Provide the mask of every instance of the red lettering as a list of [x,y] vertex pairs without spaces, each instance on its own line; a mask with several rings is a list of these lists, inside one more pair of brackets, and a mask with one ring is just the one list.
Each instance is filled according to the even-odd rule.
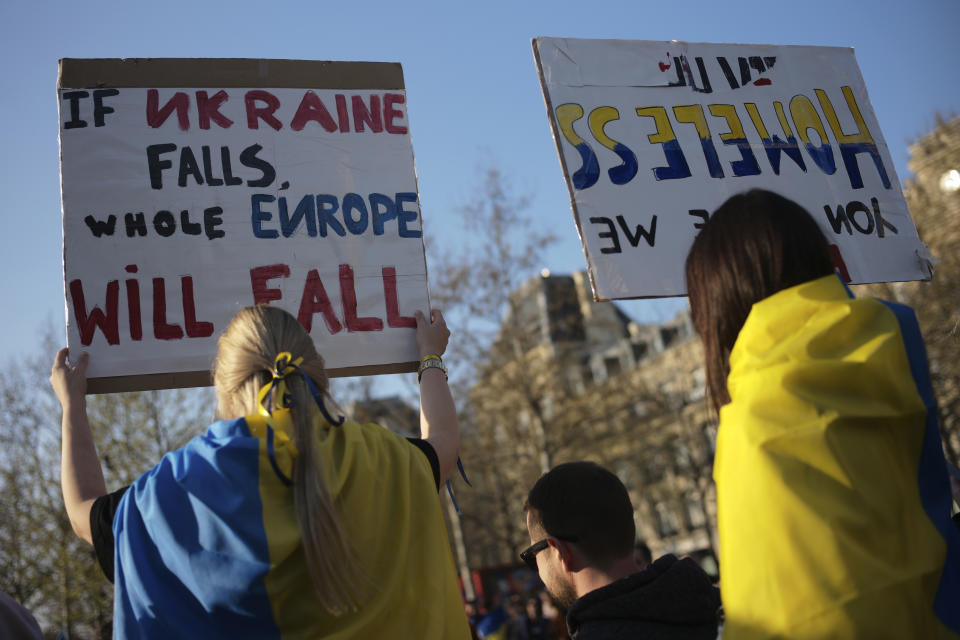
[[[282,124],[273,114],[280,106],[280,102],[278,98],[269,92],[262,90],[251,90],[246,93],[245,100],[248,128],[254,130],[258,129],[258,119],[262,119],[267,124],[276,130],[282,129]],[[257,106],[258,101],[266,104],[266,106]]]
[[840,275],[844,282],[848,283],[852,282],[846,265],[839,250],[839,247],[835,244],[830,244],[829,248],[833,265],[840,273]]
[[85,299],[81,280],[77,279],[70,282],[70,291],[73,304],[75,317],[82,345],[89,346],[92,342],[93,336],[96,328],[100,327],[109,345],[119,345],[118,312],[119,284],[117,280],[108,282],[106,292],[106,314],[100,308],[95,306],[88,315],[86,311]]
[[133,341],[140,341],[142,338],[142,324],[139,294],[139,285],[137,280],[129,279],[125,281],[126,286],[130,336]]
[[181,278],[183,307],[184,313],[184,323],[187,336],[191,338],[200,338],[212,336],[214,332],[214,323],[202,321],[198,322],[196,318],[196,310],[193,280],[191,276],[185,276]]
[[361,96],[355,94],[352,98],[352,106],[355,132],[363,132],[366,124],[372,131],[378,133],[383,130],[381,111],[380,95],[369,95],[370,105],[369,111]]
[[165,283],[164,278],[153,278],[153,313],[154,335],[156,339],[163,340],[171,340],[182,339],[184,334],[182,329],[179,325],[167,323],[166,316],[166,306]]
[[254,304],[268,304],[273,301],[282,299],[282,293],[280,289],[267,288],[267,282],[272,279],[290,276],[290,270],[288,266],[284,264],[276,264],[252,268],[250,271],[251,282]]
[[386,307],[387,321],[388,326],[394,328],[416,328],[416,318],[408,316],[401,316],[399,312],[396,271],[395,267],[383,267],[382,272],[383,284]]
[[343,328],[336,316],[331,303],[316,269],[311,269],[308,273],[304,288],[298,315],[298,320],[308,333],[312,330],[313,315],[318,312],[322,314],[329,332],[333,334],[340,332]]
[[383,331],[383,322],[377,317],[357,317],[357,302],[353,269],[348,264],[340,264],[339,273],[341,300],[346,327],[349,332],[360,331]]
[[[130,336],[132,340],[139,341],[142,339],[142,321],[141,317],[139,283],[136,279],[129,279],[125,281],[126,286]],[[136,264],[125,265],[125,271],[129,273],[134,274],[138,272],[138,268]]]
[[394,125],[394,119],[404,117],[404,113],[402,110],[393,108],[395,104],[405,104],[405,96],[402,94],[386,93],[384,96],[384,118],[387,132],[394,134],[406,134],[408,130],[405,125]]
[[312,91],[307,91],[304,95],[290,126],[295,131],[301,131],[308,121],[317,121],[327,132],[334,132],[338,128],[322,101],[316,93]]
[[158,128],[165,122],[172,112],[176,109],[179,128],[184,131],[189,130],[189,96],[183,92],[176,92],[162,108],[158,110],[159,94],[157,89],[150,89],[147,96],[146,117],[148,125],[153,128]]
[[209,129],[211,120],[215,121],[221,128],[228,129],[234,122],[219,112],[219,106],[228,100],[228,94],[223,90],[219,90],[212,98],[208,96],[207,91],[196,91],[196,97],[198,116],[198,124],[200,129]]
[[335,98],[337,107],[339,127],[340,133],[345,133],[349,132],[349,114],[347,108],[345,95],[340,94],[336,94]]

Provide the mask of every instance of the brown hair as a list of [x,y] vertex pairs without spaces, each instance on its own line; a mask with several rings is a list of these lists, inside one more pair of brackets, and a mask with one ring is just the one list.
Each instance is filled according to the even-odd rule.
[[[308,572],[322,605],[335,616],[360,607],[362,579],[358,571],[354,554],[348,545],[339,514],[326,486],[315,450],[315,417],[318,413],[316,402],[300,372],[287,376],[286,383],[294,401],[291,413],[294,426],[293,440],[298,452],[294,470],[293,489],[295,506]],[[310,337],[293,316],[281,309],[264,305],[241,309],[219,339],[214,375],[219,418],[228,419],[256,413],[258,409],[258,395],[262,386],[270,381],[275,358],[282,351],[304,359],[300,366],[323,396],[327,395],[328,382],[322,357],[318,354]]]
[[770,191],[756,189],[731,197],[715,211],[694,241],[686,260],[686,282],[693,323],[704,344],[707,385],[713,406],[716,410],[730,401],[727,385],[730,353],[753,305],[779,291],[833,273],[833,268],[829,246],[823,233],[809,213],[797,203]]

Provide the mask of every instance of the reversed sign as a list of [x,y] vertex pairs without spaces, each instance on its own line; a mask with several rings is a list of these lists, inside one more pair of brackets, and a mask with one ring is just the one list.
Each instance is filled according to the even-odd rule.
[[596,299],[685,295],[684,260],[695,235],[710,213],[730,196],[755,187],[775,191],[800,203],[817,219],[833,246],[835,259],[844,276],[853,283],[930,279],[928,256],[909,215],[890,155],[869,101],[852,49],[819,47],[704,44],[669,42],[536,38],[532,46]]
[[429,309],[421,219],[400,64],[256,60],[66,60],[61,61],[59,86],[64,275],[68,345],[72,353],[91,352],[89,392],[208,385],[218,336],[238,309],[265,302],[288,309],[309,330],[332,375],[411,371],[417,366],[413,311]]

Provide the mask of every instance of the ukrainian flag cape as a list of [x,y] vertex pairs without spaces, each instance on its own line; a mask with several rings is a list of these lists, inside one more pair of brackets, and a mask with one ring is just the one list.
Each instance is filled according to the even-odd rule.
[[333,618],[312,597],[289,481],[295,454],[287,434],[291,428],[287,420],[250,416],[216,423],[182,449],[167,454],[155,468],[139,478],[121,499],[115,519],[115,638],[255,638],[259,640],[315,638],[470,638],[431,467],[425,455],[403,438],[376,425],[348,422],[336,427],[319,427],[319,450],[329,490],[339,506],[350,543],[376,593],[359,612]]
[[714,475],[717,483],[722,595],[726,617],[724,638],[960,638],[960,532],[950,519],[951,499],[924,349],[912,310],[873,299],[852,299],[839,279],[832,275],[778,293],[754,305],[731,353],[728,387],[732,401],[721,409]]

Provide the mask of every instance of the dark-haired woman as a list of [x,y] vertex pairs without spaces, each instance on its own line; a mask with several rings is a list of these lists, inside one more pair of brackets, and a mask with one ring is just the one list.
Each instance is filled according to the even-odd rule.
[[726,617],[725,638],[960,638],[960,532],[950,520],[951,499],[924,349],[913,311],[906,307],[869,298],[855,299],[833,271],[829,246],[819,226],[801,206],[772,192],[756,190],[730,198],[714,214],[693,243],[685,267],[693,321],[704,343],[708,389],[720,418],[714,474],[717,486],[723,600]]

